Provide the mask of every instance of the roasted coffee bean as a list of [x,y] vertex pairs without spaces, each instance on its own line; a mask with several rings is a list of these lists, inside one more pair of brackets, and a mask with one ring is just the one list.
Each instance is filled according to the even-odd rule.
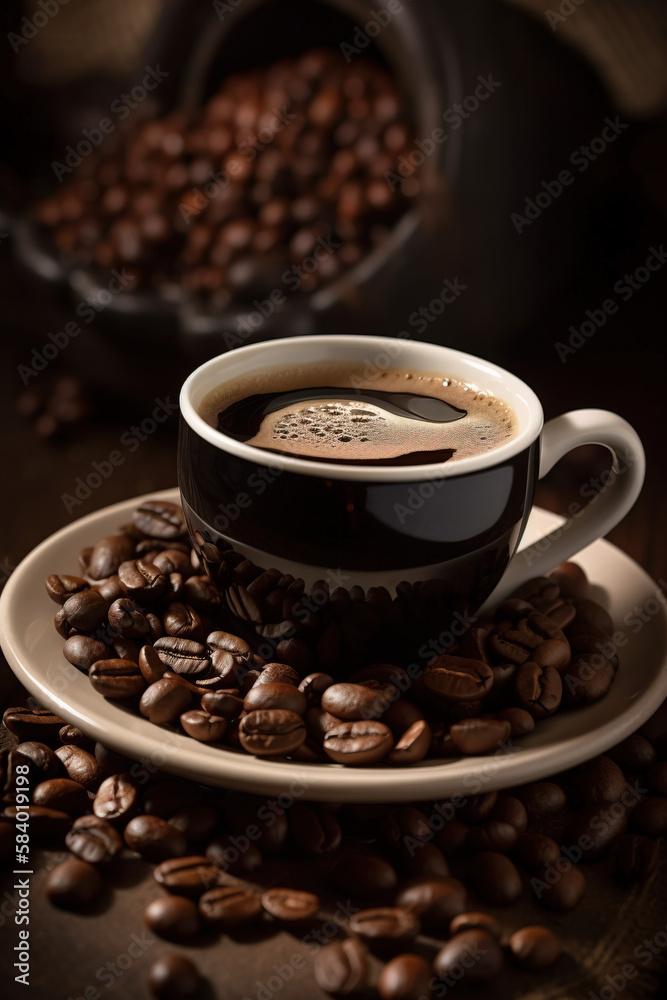
[[137,852],[147,861],[159,862],[172,858],[185,855],[188,848],[185,836],[168,822],[156,816],[147,814],[136,816],[129,821],[124,831],[124,839],[128,847]]
[[166,636],[157,640],[154,645],[154,649],[168,670],[174,673],[185,676],[192,680],[208,675],[211,669],[211,660],[206,647],[201,643],[188,639],[182,639],[171,636]]
[[299,683],[298,688],[306,697],[308,707],[320,707],[322,693],[334,683],[334,679],[329,674],[318,672],[309,674]]
[[82,671],[88,672],[94,663],[100,660],[113,657],[113,650],[100,640],[87,636],[78,634],[69,636],[63,647],[63,652],[67,660]]
[[439,930],[447,928],[454,917],[465,911],[467,903],[467,891],[463,883],[453,877],[440,877],[432,878],[418,877],[404,884],[395,897],[395,903],[400,907],[409,909],[417,916],[425,928]]
[[65,724],[65,720],[46,709],[31,709],[23,707],[12,707],[6,709],[3,715],[3,722],[7,729],[21,742],[35,741],[39,742],[50,741],[55,741],[60,728]]
[[85,788],[78,781],[74,781],[68,778],[53,778],[41,782],[34,787],[32,795],[32,801],[34,805],[62,811],[70,815],[74,815],[85,812],[90,804],[89,796]]
[[214,583],[208,576],[196,575],[186,578],[183,588],[182,599],[201,613],[206,614],[214,613],[220,608],[221,599]]
[[526,867],[537,869],[554,864],[561,856],[560,846],[551,838],[543,834],[533,832],[524,834],[518,838],[516,845],[516,856]]
[[639,734],[635,733],[628,737],[616,746],[607,751],[607,755],[620,766],[636,771],[642,772],[651,767],[656,759],[656,750],[649,741]]
[[519,835],[523,834],[528,824],[528,818],[526,810],[522,802],[517,798],[513,796],[504,794],[500,794],[489,816],[490,820],[499,821],[511,824]]
[[383,969],[378,980],[377,990],[381,1000],[419,1000],[430,995],[430,983],[432,976],[431,966],[422,956],[411,954],[394,956]]
[[9,752],[8,779],[11,784],[15,784],[16,774],[15,769],[17,765],[27,765],[29,769],[29,776],[31,784],[60,776],[64,777],[64,767],[62,762],[53,750],[44,744],[34,741],[28,741],[18,744]]
[[289,814],[289,822],[291,835],[299,849],[310,856],[316,856],[336,850],[340,845],[342,837],[341,827],[334,813],[329,809],[316,803],[297,802],[292,805]]
[[567,866],[557,873],[557,878],[553,874],[553,868],[547,867],[531,878],[531,885],[540,904],[549,909],[558,912],[566,912],[574,908],[580,901],[584,894],[586,887],[586,880],[581,870],[574,865],[567,862]]
[[109,605],[119,598],[124,596],[124,591],[117,573],[104,580],[99,581],[93,585],[91,589],[93,589],[100,593],[103,598],[107,601]]
[[652,872],[658,863],[660,851],[658,841],[638,834],[625,834],[619,840],[616,851],[616,872],[621,880],[627,882],[634,882],[644,877]]
[[149,685],[144,691],[139,702],[139,711],[151,722],[157,724],[164,724],[172,722],[186,710],[192,701],[192,694],[187,688],[171,678],[162,678]]
[[498,799],[498,793],[494,791],[467,797],[458,802],[459,817],[466,823],[478,823],[488,818],[495,807]]
[[128,774],[114,774],[105,779],[99,787],[93,801],[93,813],[98,817],[106,820],[116,826],[124,826],[131,817],[137,812],[139,801],[139,788],[133,778]]
[[107,864],[123,849],[123,840],[115,828],[108,822],[94,815],[84,815],[76,819],[65,837],[66,846],[74,855],[91,864]]
[[556,639],[546,639],[531,651],[530,659],[541,667],[551,667],[556,670],[561,671],[567,667],[571,659],[571,650],[568,642]]
[[571,639],[572,658],[580,654],[595,654],[590,661],[596,666],[602,664],[606,658],[616,673],[619,668],[620,662],[616,649],[611,641],[604,638],[604,632],[597,636],[578,634]]
[[614,628],[612,619],[607,611],[599,604],[589,599],[586,598],[575,601],[576,617],[575,622],[578,624],[583,624],[591,625],[603,631],[608,634],[612,633]]
[[627,824],[627,808],[620,802],[609,803],[605,802],[601,803],[591,802],[578,811],[568,826],[564,835],[566,844],[577,844],[582,851],[581,862],[593,861],[603,856],[625,831]]
[[394,807],[384,818],[382,824],[383,837],[390,846],[395,849],[406,837],[426,843],[432,836],[432,831],[427,815],[420,810],[408,805]]
[[468,659],[448,654],[443,654],[428,662],[423,680],[427,689],[440,697],[455,701],[470,701],[482,698],[490,691],[493,681],[493,673],[490,666],[478,660]]
[[186,604],[179,601],[174,601],[168,607],[163,616],[164,631],[167,635],[187,639],[198,640],[202,638],[204,629],[202,619],[195,609]]
[[84,735],[82,731],[73,725],[67,725],[62,727],[59,731],[58,737],[61,743],[65,745],[73,745],[93,753],[95,746],[95,741]]
[[484,851],[475,855],[470,867],[471,880],[479,896],[487,903],[497,906],[504,906],[512,904],[520,897],[522,890],[522,883],[518,872],[512,861],[503,854],[493,851]]
[[162,572],[166,575],[176,573],[187,578],[192,574],[192,564],[189,555],[181,549],[172,547],[160,550],[152,559],[153,564]]
[[320,904],[318,896],[312,893],[288,888],[277,887],[265,891],[261,897],[261,904],[266,912],[275,918],[284,922],[294,922],[307,920],[315,916],[319,910]]
[[646,776],[646,781],[649,791],[656,795],[667,797],[667,762],[661,761],[654,764],[650,767]]
[[511,707],[496,713],[495,718],[505,721],[509,721],[511,725],[511,738],[532,734],[535,728],[535,720],[533,716],[524,709],[516,707]]
[[514,932],[508,942],[510,951],[513,957],[521,966],[532,971],[538,971],[546,968],[554,964],[562,953],[562,945],[556,934],[548,928],[541,926],[526,926]]
[[133,600],[126,597],[121,597],[114,601],[108,609],[108,622],[112,629],[126,637],[145,639],[151,633],[150,625],[145,615],[138,609]]
[[116,574],[120,565],[134,557],[135,541],[126,534],[115,534],[103,538],[98,541],[92,550],[88,566],[88,575],[94,580],[104,580]]
[[548,578],[560,587],[560,596],[576,600],[581,600],[587,598],[590,590],[590,586],[585,572],[579,565],[573,562],[565,562],[560,564],[550,573]]
[[570,786],[573,799],[579,805],[590,803],[613,802],[621,798],[626,789],[626,782],[623,773],[616,763],[608,757],[600,756],[578,767],[570,776]]
[[514,826],[509,823],[499,820],[487,820],[469,830],[466,840],[466,847],[473,852],[488,851],[507,853],[512,850],[517,840],[517,832]]
[[214,924],[220,929],[227,929],[232,930],[239,926],[243,926],[260,921],[263,912],[262,899],[258,893],[251,889],[238,885],[223,885],[210,889],[201,896],[198,905],[200,915],[207,924]]
[[46,895],[50,902],[57,906],[70,909],[82,908],[92,902],[101,892],[103,885],[102,879],[94,866],[85,861],[76,858],[64,861],[53,869],[46,878],[45,889]]
[[[387,759],[390,763],[401,765],[416,763],[421,760],[428,754],[432,740],[432,730],[424,718],[415,722],[399,736],[395,745],[388,755]],[[383,719],[386,725],[386,713]]]
[[177,811],[169,817],[169,824],[180,831],[185,836],[188,843],[199,843],[208,840],[218,822],[219,816],[217,809],[202,802]]
[[55,750],[56,755],[62,763],[70,779],[81,784],[86,789],[95,789],[103,779],[105,775],[94,754],[75,745],[66,745]]
[[400,698],[393,702],[384,714],[382,721],[389,726],[397,740],[413,726],[417,722],[424,720],[424,715],[422,711],[416,704],[403,698]]
[[650,837],[659,837],[667,832],[667,799],[656,796],[645,796],[632,811],[630,818],[630,826],[632,831]]
[[611,662],[598,652],[575,655],[568,667],[562,673],[563,699],[566,704],[591,703],[599,700],[606,695],[614,679],[615,673]]
[[420,927],[419,922],[413,911],[397,905],[397,907],[377,907],[359,911],[350,916],[349,927],[352,932],[365,940],[395,942],[406,940],[414,937],[419,933]]
[[307,706],[306,695],[292,684],[276,683],[266,683],[260,684],[256,683],[245,696],[243,707],[248,713],[257,710],[283,709],[301,715],[305,713]]
[[486,931],[498,940],[501,940],[503,928],[499,921],[495,917],[483,912],[471,911],[458,914],[453,918],[449,926],[449,933],[452,936],[464,931],[474,929],[482,929]]
[[46,592],[53,601],[62,606],[67,599],[74,594],[88,589],[89,585],[86,580],[77,576],[52,574],[46,577]]
[[298,687],[300,681],[300,677],[294,668],[285,663],[269,663],[264,666],[255,682],[255,686],[260,685],[279,683],[280,684],[291,684]]
[[167,940],[179,941],[191,938],[196,934],[200,927],[199,914],[196,904],[191,900],[180,896],[163,896],[152,901],[146,908],[144,912],[144,920],[149,929],[159,936]]
[[96,591],[90,589],[73,595],[66,600],[62,607],[63,616],[71,627],[88,632],[94,631],[106,623],[108,604],[104,597]]
[[140,651],[138,659],[138,665],[141,673],[145,681],[149,686],[162,677],[168,668],[151,645],[143,645]]
[[161,955],[150,967],[148,977],[148,985],[153,995],[160,1000],[195,1000],[200,995],[202,984],[201,977],[194,963],[183,955],[172,952]]
[[560,589],[555,580],[544,576],[540,576],[532,579],[519,587],[514,593],[514,597],[522,599],[531,603],[538,611],[543,612],[543,609],[552,605],[560,596]]
[[73,634],[77,634],[77,630],[73,628],[67,619],[63,608],[60,609],[53,618],[54,626],[57,632],[62,638],[66,640]]
[[133,522],[146,536],[163,540],[171,540],[183,538],[187,535],[187,529],[181,507],[168,501],[160,500],[150,500],[142,503],[133,513]]
[[61,842],[72,824],[72,818],[66,813],[59,810],[35,805],[23,806],[12,805],[5,808],[1,814],[2,818],[16,826],[17,822],[17,814],[23,816],[24,812],[28,811],[30,835],[36,843],[52,845]]
[[367,983],[369,975],[368,949],[358,938],[347,938],[340,941],[333,941],[317,951],[314,961],[314,976],[319,987],[330,993],[346,996],[361,991]]
[[227,729],[227,719],[211,715],[202,709],[189,709],[180,715],[179,720],[182,727],[188,735],[202,742],[214,742],[222,739]]
[[502,951],[495,937],[483,929],[471,929],[460,932],[450,939],[434,958],[433,969],[437,976],[446,980],[452,975],[456,976],[455,982],[469,984],[486,982],[495,979],[501,971],[503,964]]
[[475,718],[468,718],[454,724],[450,728],[450,736],[454,743],[461,752],[467,754],[475,754],[490,753],[509,738],[511,731],[511,725],[509,721]]
[[424,843],[416,849],[410,842],[402,841],[395,853],[396,862],[406,877],[419,877],[433,878],[448,877],[450,873],[449,865],[442,852],[433,843]]
[[562,699],[562,684],[560,675],[553,667],[547,666],[541,667],[535,662],[529,660],[520,666],[514,682],[515,693],[523,708],[537,719],[541,719],[553,714],[558,708]]
[[374,720],[344,722],[328,730],[324,736],[323,747],[327,755],[336,762],[354,766],[375,763],[385,757],[393,747],[393,737],[390,729],[381,722]]
[[225,834],[209,842],[206,848],[206,856],[218,869],[240,875],[249,874],[257,870],[262,864],[262,856],[257,847],[251,843],[241,851],[237,845],[238,839]]
[[394,699],[396,694],[396,690],[393,685],[385,685],[381,687],[372,687],[361,684],[355,684],[343,682],[334,684],[326,689],[322,696],[321,703],[322,709],[344,721],[366,720],[379,718]]
[[241,719],[239,730],[240,743],[246,751],[257,756],[272,756],[288,754],[295,750],[306,740],[306,729],[302,718],[294,712],[278,709],[252,711]]
[[217,885],[222,877],[218,869],[203,856],[180,856],[162,861],[154,870],[153,874],[156,881],[170,892],[179,895],[198,898],[207,890]]
[[531,822],[537,822],[555,815],[565,808],[567,799],[564,789],[554,782],[540,781],[519,788],[514,792],[523,804]]
[[130,660],[138,665],[139,659],[139,648],[133,639],[126,637],[117,637],[114,641],[113,648],[116,658]]
[[97,692],[105,697],[113,699],[125,699],[137,697],[145,690],[146,685],[137,663],[130,660],[111,658],[96,661],[90,668],[89,677],[91,684]]
[[398,883],[395,869],[386,861],[378,856],[345,850],[340,855],[328,872],[329,881],[338,889],[360,898],[372,900],[394,889]]
[[132,559],[122,563],[118,568],[119,579],[127,597],[143,605],[157,601],[166,593],[169,585],[168,577],[144,558],[136,560]]

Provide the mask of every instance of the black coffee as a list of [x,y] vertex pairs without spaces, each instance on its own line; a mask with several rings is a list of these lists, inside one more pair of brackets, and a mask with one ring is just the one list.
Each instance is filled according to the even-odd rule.
[[364,366],[316,363],[288,370],[266,370],[223,385],[208,396],[201,409],[203,417],[225,435],[263,449],[317,461],[369,465],[406,465],[436,463],[483,454],[510,440],[516,432],[516,416],[507,404],[488,392],[452,378],[404,369],[388,369],[373,378],[364,377]]

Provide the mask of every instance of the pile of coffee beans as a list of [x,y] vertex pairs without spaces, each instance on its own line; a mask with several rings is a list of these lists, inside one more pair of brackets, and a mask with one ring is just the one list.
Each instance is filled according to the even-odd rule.
[[[0,816],[0,850],[5,863],[14,859],[16,774],[28,775],[30,831],[36,846],[70,853],[48,873],[45,890],[52,905],[87,912],[114,883],[114,867],[121,857],[139,857],[151,865],[156,894],[143,913],[146,926],[161,939],[179,944],[211,944],[224,934],[242,939],[246,929],[287,929],[312,945],[314,977],[323,990],[344,996],[370,990],[384,1000],[411,1000],[444,995],[443,988],[455,982],[486,983],[516,966],[549,977],[564,948],[557,929],[586,892],[586,865],[612,854],[619,888],[647,877],[657,865],[659,838],[667,832],[667,733],[651,741],[638,732],[605,754],[567,773],[513,789],[403,805],[311,803],[297,790],[276,800],[208,787],[171,776],[112,752],[45,709],[8,708],[3,720],[15,743],[2,759],[4,808]],[[156,997],[198,997],[202,979],[193,962],[177,952],[166,952],[151,967],[149,985]],[[511,907],[521,900],[534,900],[545,912],[539,924],[518,922]]]
[[349,65],[339,51],[321,49],[228,78],[202,108],[143,122],[123,134],[117,148],[110,150],[111,138],[84,160],[56,193],[36,206],[35,216],[62,257],[78,266],[93,266],[105,272],[126,267],[135,285],[155,287],[177,299],[183,293],[211,295],[217,306],[224,307],[233,299],[248,302],[275,289],[285,294],[314,291],[354,265],[384,240],[406,209],[407,198],[420,190],[415,177],[398,186],[384,175],[397,174],[400,156],[410,148],[411,134],[393,80],[376,62],[360,58]]
[[527,736],[539,721],[570,705],[594,702],[607,694],[619,664],[611,637],[614,626],[606,610],[589,598],[589,583],[578,565],[566,562],[551,575],[534,579],[498,607],[493,618],[475,623],[450,652],[437,655],[417,671],[397,663],[372,663],[347,677],[302,670],[299,641],[276,639],[276,660],[267,663],[236,630],[241,625],[204,572],[189,540],[181,507],[163,500],[147,501],[135,510],[133,521],[79,554],[82,576],[50,575],[45,582],[48,594],[60,607],[54,625],[65,641],[64,654],[102,696],[136,704],[140,713],[156,725],[176,727],[196,740],[224,745],[257,756],[358,766],[375,764],[408,765],[424,759],[493,753],[510,738]]

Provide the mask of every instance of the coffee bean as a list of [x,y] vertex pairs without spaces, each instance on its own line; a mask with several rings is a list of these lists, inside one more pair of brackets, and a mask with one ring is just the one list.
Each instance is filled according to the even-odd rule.
[[395,849],[406,837],[425,843],[431,839],[432,833],[428,818],[422,811],[412,806],[406,805],[393,808],[385,817],[382,824],[382,831],[384,838],[391,847]]
[[334,683],[334,679],[329,674],[318,672],[309,674],[299,683],[298,688],[305,696],[309,707],[319,707],[321,700],[322,693]]
[[113,574],[105,580],[101,580],[94,584],[91,588],[97,591],[107,601],[109,605],[119,598],[124,596],[124,591],[117,574]]
[[[389,763],[401,765],[416,763],[423,759],[428,753],[431,746],[432,738],[431,729],[425,719],[420,719],[407,728],[399,737],[394,747],[387,756]],[[383,718],[387,725],[387,712]]]
[[541,719],[553,714],[558,708],[562,699],[562,684],[560,675],[553,667],[549,666],[542,667],[533,661],[529,660],[520,666],[514,682],[515,693],[522,707],[537,719]]
[[394,686],[390,684],[375,688],[363,685],[342,682],[334,684],[327,688],[323,693],[321,701],[321,708],[325,711],[344,721],[366,720],[379,718],[394,699],[397,691]]
[[502,926],[496,918],[484,912],[471,911],[458,914],[453,918],[449,926],[449,933],[452,936],[464,931],[474,929],[482,929],[486,931],[499,941],[502,936]]
[[92,753],[95,747],[95,741],[84,735],[83,731],[72,725],[65,725],[59,731],[58,738],[62,744],[75,746]]
[[496,978],[503,967],[502,951],[495,937],[483,929],[470,929],[456,934],[436,955],[433,962],[433,969],[436,975],[442,979],[448,979],[452,973],[456,975],[456,982],[470,984],[486,982]]
[[121,597],[114,601],[109,608],[107,617],[110,627],[116,632],[121,633],[125,637],[131,637],[144,639],[150,634],[151,628],[148,620],[131,599],[126,597]]
[[104,773],[97,760],[93,754],[75,745],[70,744],[59,748],[54,752],[64,766],[69,778],[79,783],[86,789],[95,789],[104,777]]
[[181,896],[164,896],[152,901],[146,908],[144,912],[144,920],[149,929],[162,938],[175,941],[187,940],[196,934],[200,926],[198,909],[194,902]]
[[68,575],[52,575],[47,576],[45,583],[47,593],[53,601],[62,606],[67,599],[74,594],[88,589],[89,585],[86,580],[80,577]]
[[104,597],[96,591],[90,589],[75,594],[68,598],[62,606],[62,613],[67,622],[71,627],[90,632],[94,631],[106,623],[108,604]]
[[37,741],[41,742],[55,741],[60,728],[65,724],[65,720],[46,709],[32,709],[21,707],[12,707],[5,710],[2,721],[8,730],[21,742]]
[[477,823],[481,822],[489,817],[496,805],[498,798],[498,792],[489,792],[463,798],[459,801],[458,806],[460,818],[467,823]]
[[614,628],[612,619],[606,610],[599,604],[589,599],[580,599],[575,602],[576,616],[575,620],[577,624],[582,624],[591,625],[603,631],[608,634],[612,633]]
[[167,668],[166,664],[162,661],[158,654],[151,645],[143,645],[140,651],[138,659],[138,665],[141,673],[145,681],[149,685],[162,678]]
[[[30,835],[35,842],[49,845],[58,844],[64,837],[72,824],[72,818],[66,813],[56,809],[35,805],[23,806],[16,806],[12,805],[5,808],[2,813],[2,818],[17,826],[17,814],[23,816],[25,811],[28,811]],[[21,820],[22,825],[25,820]]]
[[616,763],[608,757],[600,756],[578,767],[571,775],[570,785],[573,798],[578,804],[608,802],[614,802],[621,798],[625,791],[626,784],[624,775]]
[[564,835],[567,844],[578,844],[583,854],[580,860],[584,862],[593,861],[603,856],[624,832],[627,825],[627,809],[621,802],[599,804],[593,802],[581,808],[569,824]]
[[667,762],[661,761],[654,764],[650,767],[646,776],[646,782],[651,792],[662,797],[667,797]]
[[66,778],[53,778],[41,782],[33,789],[32,800],[34,805],[57,810],[72,815],[85,812],[90,803],[87,791],[79,782]]
[[539,903],[546,908],[558,912],[565,912],[574,908],[580,901],[584,894],[586,887],[586,880],[581,870],[568,862],[568,866],[557,873],[557,877],[554,882],[553,870],[548,867],[537,874],[530,880]]
[[170,892],[179,895],[198,898],[207,890],[217,885],[222,877],[220,872],[204,856],[181,856],[165,860],[156,866],[153,873],[155,880]]
[[238,696],[238,689],[231,689],[229,692],[224,690],[208,692],[202,696],[201,705],[204,710],[212,715],[226,719],[230,721],[236,718],[243,710],[243,700]]
[[327,992],[345,996],[358,992],[366,985],[369,974],[368,950],[358,938],[348,938],[341,941],[333,941],[318,950],[314,960],[314,973],[317,984]]
[[215,925],[221,929],[233,929],[238,926],[243,926],[260,921],[263,910],[261,896],[256,892],[240,885],[223,885],[210,889],[202,895],[198,903],[199,913],[206,923]]
[[125,699],[137,697],[145,690],[146,685],[137,664],[130,660],[110,658],[96,661],[90,668],[89,677],[92,686],[97,692],[105,697],[113,699]]
[[511,725],[509,721],[475,718],[469,718],[456,723],[450,727],[450,736],[456,746],[462,753],[471,754],[481,754],[491,752],[508,739],[511,732]]
[[381,972],[377,986],[378,993],[382,1000],[419,1000],[430,995],[430,982],[432,975],[430,964],[423,957],[412,954],[404,954],[392,958]]
[[164,820],[156,816],[147,814],[136,816],[129,821],[124,831],[124,839],[128,847],[137,852],[147,861],[158,862],[187,854],[187,842],[185,837],[181,832]]
[[466,840],[466,847],[473,852],[488,851],[507,853],[513,848],[517,840],[517,832],[514,826],[509,823],[499,820],[488,820],[469,830]]
[[239,734],[241,744],[246,751],[257,756],[272,756],[288,754],[299,747],[306,739],[306,729],[302,718],[296,713],[280,709],[253,711],[241,719]]
[[119,567],[122,563],[132,559],[134,555],[135,547],[135,541],[126,534],[115,534],[100,539],[91,551],[88,567],[88,575],[94,580],[103,580],[117,573]]
[[533,716],[524,709],[516,707],[511,707],[498,712],[494,717],[500,720],[509,721],[511,725],[511,738],[532,734],[535,728],[535,720]]
[[12,786],[16,784],[16,773],[15,769],[17,765],[27,765],[29,769],[29,776],[31,784],[63,775],[64,768],[62,762],[53,750],[44,744],[34,741],[25,741],[12,748],[9,756],[8,779]]
[[667,832],[667,799],[655,796],[645,796],[633,810],[630,816],[630,826],[632,831],[650,837],[659,837]]
[[295,802],[292,806],[289,813],[289,822],[291,835],[300,850],[311,856],[316,856],[332,852],[339,847],[342,837],[341,827],[335,815],[327,808],[314,803]]
[[96,868],[87,862],[77,858],[64,861],[53,869],[46,878],[45,889],[46,895],[50,902],[57,906],[70,909],[82,908],[90,903],[101,893],[103,882]]
[[520,861],[527,867],[537,869],[554,864],[561,856],[560,846],[551,838],[541,833],[526,833],[518,838],[516,845],[516,854]]
[[301,715],[305,713],[307,705],[306,695],[291,684],[275,683],[264,683],[254,685],[246,695],[243,704],[244,709],[248,712],[260,710],[283,709]]
[[527,926],[514,932],[509,940],[509,947],[513,957],[520,965],[532,971],[538,971],[546,968],[554,964],[562,953],[562,946],[560,940],[551,929],[541,926]]
[[385,757],[393,747],[393,737],[390,729],[378,720],[344,722],[328,730],[324,736],[323,747],[327,755],[336,762],[354,766],[375,763]]
[[222,870],[237,874],[249,874],[257,870],[262,864],[262,856],[257,847],[251,843],[241,849],[237,846],[239,839],[225,835],[216,838],[207,845],[206,852],[206,857],[216,867]]
[[195,709],[190,709],[180,715],[179,720],[182,727],[189,736],[204,742],[213,742],[221,740],[227,729],[227,719],[213,716],[203,710]]
[[98,817],[106,820],[116,826],[124,826],[137,810],[139,802],[139,789],[133,778],[128,774],[114,774],[105,779],[99,787],[93,801],[93,813]]
[[300,680],[298,673],[292,667],[287,664],[279,663],[268,663],[263,668],[255,683],[256,686],[261,685],[278,683],[281,684],[291,684],[298,687]]
[[403,736],[415,723],[424,720],[424,715],[420,708],[412,702],[404,698],[400,698],[393,702],[389,707],[385,713],[382,721],[389,726],[397,740]]
[[261,903],[265,911],[277,919],[286,922],[304,921],[315,916],[319,910],[320,904],[319,897],[312,893],[288,888],[278,888],[267,889],[261,896]]
[[171,678],[162,678],[149,685],[144,691],[139,702],[139,711],[151,722],[157,724],[164,724],[172,722],[186,710],[192,701],[192,694],[187,688]]
[[151,563],[142,558],[136,560],[132,559],[122,563],[118,568],[118,576],[127,597],[144,605],[156,601],[166,593],[169,585],[168,577]]
[[468,659],[448,654],[444,654],[436,657],[428,663],[423,680],[427,689],[440,697],[455,701],[469,701],[484,697],[490,691],[493,681],[493,673],[490,666],[478,660]]
[[63,652],[67,660],[82,671],[88,672],[95,662],[114,656],[111,648],[101,641],[88,636],[78,634],[69,636],[63,647]]
[[179,810],[169,817],[169,824],[183,833],[189,843],[198,843],[208,840],[219,819],[217,808],[201,803]]
[[622,767],[641,772],[652,766],[656,759],[656,751],[650,742],[636,732],[611,749],[607,751],[607,755],[616,763]]
[[400,907],[409,909],[418,916],[424,927],[438,930],[447,928],[454,917],[465,911],[467,903],[467,892],[463,883],[451,877],[427,878],[419,877],[408,882],[398,891],[394,902]]
[[555,815],[565,808],[567,801],[566,793],[561,786],[553,782],[541,781],[515,789],[515,794],[523,804],[531,822],[537,822]]
[[357,897],[372,900],[394,889],[397,883],[396,871],[387,861],[375,855],[358,853],[348,850],[343,851],[329,871],[328,877],[332,885],[344,892],[349,893]]
[[531,660],[541,667],[551,667],[561,672],[570,663],[571,657],[571,651],[569,643],[567,641],[556,639],[546,639],[539,644],[536,648],[531,651]]
[[524,832],[528,824],[528,818],[526,810],[522,802],[517,798],[513,796],[504,794],[500,794],[490,814],[490,819],[511,824],[519,836]]
[[123,842],[121,836],[110,823],[93,815],[84,815],[76,819],[65,837],[66,846],[74,855],[91,864],[107,864],[123,849]]
[[581,600],[588,597],[590,586],[585,571],[575,562],[565,562],[560,564],[550,573],[548,578],[558,585],[560,589],[560,595],[575,600]]
[[471,864],[470,871],[471,880],[480,897],[486,902],[492,905],[503,906],[512,904],[520,897],[522,890],[522,883],[518,872],[511,860],[501,853],[490,851],[484,851],[475,855],[474,860]]
[[169,541],[186,537],[187,529],[181,507],[168,501],[160,500],[150,500],[142,503],[133,513],[133,522],[146,536]]
[[153,647],[167,669],[174,673],[185,676],[193,680],[208,675],[211,669],[211,660],[206,647],[201,643],[188,639],[181,639],[170,635],[157,640]]
[[151,965],[148,976],[148,984],[154,996],[160,1000],[195,1000],[200,994],[202,983],[200,975],[194,963],[189,959],[179,954],[173,952],[164,954]]
[[394,907],[377,907],[359,911],[350,916],[349,926],[350,930],[365,940],[396,942],[405,940],[415,937],[419,932],[420,926],[418,920],[412,910],[399,906]]
[[566,704],[592,703],[601,699],[606,695],[614,679],[615,674],[612,664],[598,652],[575,655],[569,665],[562,674],[563,698]]

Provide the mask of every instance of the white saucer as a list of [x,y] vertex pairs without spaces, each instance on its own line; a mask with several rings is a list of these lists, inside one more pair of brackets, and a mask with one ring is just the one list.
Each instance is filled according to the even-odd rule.
[[[411,767],[344,768],[334,764],[305,764],[264,760],[204,743],[152,724],[118,702],[104,700],[92,687],[84,675],[66,661],[62,653],[62,640],[52,626],[57,607],[45,593],[44,580],[49,573],[78,573],[76,553],[127,522],[143,497],[122,502],[89,515],[57,532],[32,551],[14,571],[0,599],[0,643],[18,679],[40,702],[95,739],[146,764],[206,783],[265,794],[285,793],[315,800],[350,801],[400,801],[428,799],[493,790],[547,777],[605,751],[641,725],[667,697],[667,618],[658,587],[634,561],[605,540],[595,542],[576,557],[598,589],[596,596],[607,608],[628,642],[619,649],[621,666],[608,696],[594,705],[562,712],[538,725],[534,733],[498,756],[426,761]],[[522,543],[530,544],[560,522],[557,516],[535,507]],[[150,495],[178,501],[177,489]],[[637,607],[648,620],[642,623]]]

